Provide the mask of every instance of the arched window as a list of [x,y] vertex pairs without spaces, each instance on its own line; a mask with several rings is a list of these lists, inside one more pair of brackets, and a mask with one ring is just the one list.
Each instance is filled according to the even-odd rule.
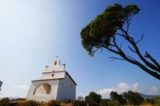
[[34,91],[33,95],[42,94],[50,94],[51,92],[51,85],[50,85],[46,83],[44,84],[42,84],[36,87],[36,89]]

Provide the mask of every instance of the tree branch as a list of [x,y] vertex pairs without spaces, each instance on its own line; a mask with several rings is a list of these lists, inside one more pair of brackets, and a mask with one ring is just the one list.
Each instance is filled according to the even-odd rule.
[[160,64],[149,54],[146,50],[145,57],[149,59],[158,67],[160,67]]
[[119,60],[125,60],[123,58],[113,57],[108,57],[112,59],[112,60],[116,60],[114,59]]
[[135,49],[134,51],[133,48],[130,47],[130,46],[128,46],[129,50],[133,52],[134,53],[136,53]]
[[132,37],[128,35],[128,34],[123,28],[121,29],[122,31],[125,35],[124,37],[123,35],[124,39],[125,39],[130,43],[135,50],[135,52],[138,56],[145,64],[147,66],[152,69],[157,71],[160,72],[159,68],[156,68],[158,67],[153,64],[147,61],[143,56],[138,47],[136,43]]
[[139,62],[138,61],[134,61],[130,59],[127,57],[125,57],[125,61],[126,60],[131,63],[137,65],[139,67],[144,71],[151,75],[160,80],[160,74],[156,72],[151,70]]
[[126,60],[128,62],[138,66],[140,68],[149,74],[160,80],[160,75],[159,73],[154,71],[150,69],[150,65],[149,65],[145,62],[147,61],[142,58],[144,58],[141,54],[136,44],[137,43],[135,43],[133,38],[129,38],[131,37],[127,35],[129,34],[126,35],[126,34],[122,37],[125,37],[126,40],[130,42],[129,43],[133,46],[135,50],[131,49],[133,52],[137,54],[140,58],[141,59],[145,61],[142,61],[146,64],[147,64],[148,67],[147,67],[141,63],[137,61],[137,60],[132,57],[126,55],[123,51],[118,45],[116,41],[116,39],[117,38],[113,37],[112,42],[114,46],[116,49],[114,49],[107,47],[104,46],[105,48],[114,53],[120,56],[121,57],[123,58],[121,59],[114,57],[111,58],[121,60]]
[[137,44],[141,41],[142,41],[144,37],[144,33],[143,33],[138,41],[136,41],[136,45]]
[[126,31],[128,32],[130,24],[131,18],[131,17],[128,19],[127,19],[126,23],[127,21],[127,26]]

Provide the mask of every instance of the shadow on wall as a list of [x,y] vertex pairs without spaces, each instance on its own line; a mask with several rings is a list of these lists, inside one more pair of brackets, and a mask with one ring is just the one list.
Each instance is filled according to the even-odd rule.
[[51,92],[51,85],[50,85],[47,83],[43,84],[42,84],[37,87],[34,92],[33,95],[42,94],[50,94]]

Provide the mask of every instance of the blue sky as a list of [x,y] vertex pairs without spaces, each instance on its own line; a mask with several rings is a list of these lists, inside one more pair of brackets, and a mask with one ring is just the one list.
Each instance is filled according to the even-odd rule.
[[95,91],[101,94],[106,98],[111,90],[115,90],[120,93],[129,89],[150,94],[160,94],[160,81],[150,76],[138,68],[124,61],[111,61],[108,57],[114,55],[104,50],[98,51],[94,57],[89,56],[83,48],[81,44],[80,31],[86,25],[105,9],[109,5],[116,3],[116,2],[124,4],[135,3],[140,6],[141,10],[139,14],[133,18],[130,32],[137,38],[144,32],[145,36],[143,40],[139,45],[143,50],[147,50],[155,57],[159,60],[160,48],[159,44],[160,36],[159,37],[160,16],[159,11],[160,9],[158,0],[151,1],[129,0],[33,0],[0,0],[0,50],[1,48],[0,57],[0,78],[3,82],[1,97],[25,97],[31,82],[34,79],[39,78],[46,65],[50,65],[57,55],[63,62],[67,63],[66,69],[77,83],[77,96],[83,96],[87,94],[91,91]]

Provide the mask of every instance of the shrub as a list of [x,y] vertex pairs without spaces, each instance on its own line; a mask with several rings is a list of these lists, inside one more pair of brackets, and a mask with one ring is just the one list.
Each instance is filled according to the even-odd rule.
[[156,106],[160,106],[160,97],[158,97],[154,99],[154,105]]
[[22,106],[40,106],[40,103],[35,101],[28,101],[24,102]]
[[73,104],[73,106],[87,106],[87,103],[84,101],[74,101]]
[[109,100],[107,99],[103,99],[101,100],[99,105],[102,106],[110,106],[108,104]]
[[85,101],[89,103],[98,104],[100,103],[101,99],[101,95],[98,94],[94,92],[90,92],[90,94],[89,95],[85,97]]
[[122,105],[117,101],[113,100],[109,100],[108,102],[108,106],[124,106]]
[[8,98],[2,98],[4,99],[0,100],[0,106],[9,106],[10,103]]

